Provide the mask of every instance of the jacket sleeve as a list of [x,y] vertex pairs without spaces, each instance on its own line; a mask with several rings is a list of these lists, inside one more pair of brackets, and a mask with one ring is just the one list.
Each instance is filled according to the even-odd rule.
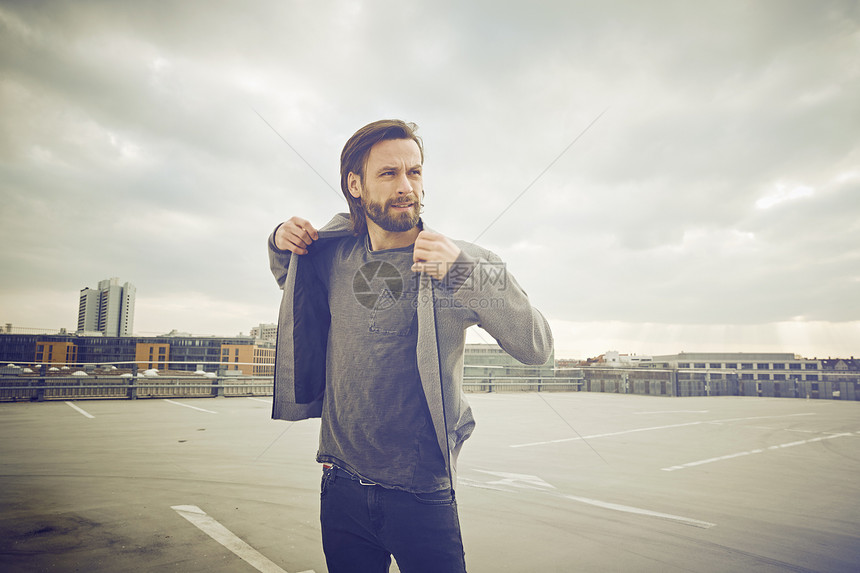
[[290,251],[278,249],[275,245],[274,239],[276,231],[280,225],[278,225],[268,238],[268,252],[271,271],[280,288],[283,288],[292,254]]
[[512,275],[508,272],[504,262],[494,253],[486,251],[477,256],[473,256],[463,251],[446,278],[446,289],[456,306],[474,312],[476,322],[493,337],[505,351],[521,362],[532,365],[544,364],[553,353],[553,336],[548,323],[544,317],[531,303],[526,293]]

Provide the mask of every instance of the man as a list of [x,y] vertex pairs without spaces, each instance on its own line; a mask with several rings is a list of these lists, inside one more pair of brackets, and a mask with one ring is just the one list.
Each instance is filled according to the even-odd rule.
[[496,255],[473,244],[450,239],[427,228],[420,217],[423,197],[423,145],[414,125],[397,120],[381,120],[359,129],[346,144],[341,155],[341,187],[350,209],[349,216],[339,215],[320,230],[297,216],[279,225],[268,241],[272,273],[284,291],[279,315],[273,418],[291,420],[322,417],[317,461],[322,463],[321,516],[323,546],[330,573],[387,572],[392,554],[404,573],[425,571],[435,573],[466,571],[453,485],[456,457],[475,424],[461,388],[466,328],[479,323],[510,354],[527,364],[543,364],[553,351],[550,328]]

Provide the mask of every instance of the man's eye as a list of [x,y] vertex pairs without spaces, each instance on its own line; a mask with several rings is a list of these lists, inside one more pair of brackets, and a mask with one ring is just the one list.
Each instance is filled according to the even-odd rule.
[[412,170],[412,175],[419,176],[421,176],[421,170],[415,169],[417,170]]

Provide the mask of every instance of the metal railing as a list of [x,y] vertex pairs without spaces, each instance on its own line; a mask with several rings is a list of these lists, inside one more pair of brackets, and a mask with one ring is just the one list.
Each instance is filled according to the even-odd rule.
[[464,390],[472,392],[485,392],[489,393],[496,392],[539,391],[546,390],[579,391],[584,383],[582,378],[558,377],[501,376],[497,378],[485,376],[464,376],[462,385]]
[[[37,401],[93,399],[120,399],[228,397],[253,396],[271,396],[273,392],[273,378],[269,376],[219,376],[208,378],[193,376],[130,377],[99,375],[85,378],[70,376],[32,377],[12,376],[0,377],[0,401]],[[502,378],[482,377],[464,377],[463,388],[469,392],[504,392],[561,390],[578,391],[582,385],[582,380],[574,378],[507,377]]]
[[[583,391],[664,396],[749,396],[822,399],[860,401],[860,377],[857,373],[818,371],[816,380],[749,380],[731,373],[716,379],[709,373],[645,369],[593,368],[568,369],[573,376],[542,376],[537,372],[526,375],[514,375],[507,366],[504,373],[489,372],[464,376],[462,385],[465,392]],[[134,365],[129,372],[107,371],[104,365],[83,365],[87,373],[50,372],[44,365],[33,366],[41,371],[25,373],[23,368],[0,367],[0,401],[36,401],[70,399],[120,399],[190,397],[270,396],[274,393],[272,375],[244,374],[236,370],[227,370],[228,365],[215,363],[218,373],[168,371],[151,376]],[[554,373],[559,374],[566,369],[556,369]],[[235,362],[228,367],[237,368]]]
[[273,377],[245,376],[226,376],[210,378],[183,376],[179,377],[137,378],[101,376],[84,379],[70,376],[56,376],[47,378],[0,377],[0,401],[34,401],[84,399],[142,399],[146,398],[199,397],[270,396],[273,392]]

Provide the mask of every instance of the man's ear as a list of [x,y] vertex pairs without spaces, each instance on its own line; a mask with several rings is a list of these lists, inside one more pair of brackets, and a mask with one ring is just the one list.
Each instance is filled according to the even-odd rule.
[[348,175],[347,186],[350,193],[353,197],[357,198],[361,197],[361,177],[353,172],[350,172]]

